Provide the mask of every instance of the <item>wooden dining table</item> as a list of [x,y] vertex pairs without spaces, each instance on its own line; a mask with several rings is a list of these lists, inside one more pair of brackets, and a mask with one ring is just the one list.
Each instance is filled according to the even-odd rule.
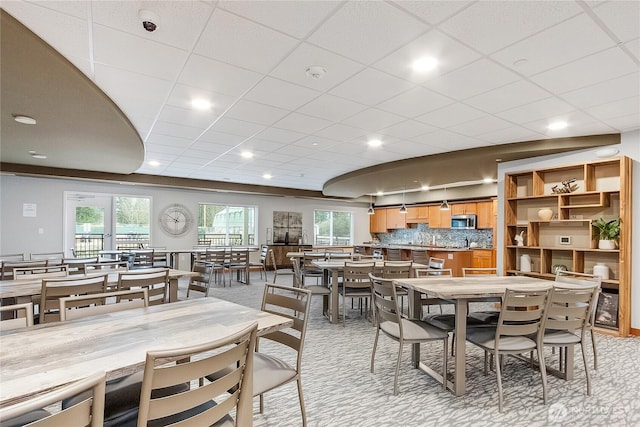
[[[344,272],[345,266],[345,260],[313,260],[312,265],[324,271],[323,278],[323,284],[331,287],[331,294],[329,306],[331,324],[340,322],[338,310],[339,310],[339,276]],[[428,268],[428,266],[420,263],[412,263],[412,274],[415,275],[415,270]],[[384,261],[380,260],[367,260],[367,262],[373,262],[375,265],[375,269],[380,269],[384,267]]]
[[[11,298],[15,298],[17,302],[27,302],[31,301],[33,297],[39,296],[41,292],[42,277],[32,280],[28,279],[10,280],[0,281],[0,299]],[[193,277],[198,275],[198,273],[184,270],[169,269],[169,302],[174,302],[178,301],[178,282],[180,277]],[[119,272],[112,272],[108,274],[108,284],[112,286],[117,285]],[[70,275],[69,278],[90,277],[91,273],[87,276],[81,275]],[[158,270],[149,268],[145,270],[153,271]],[[142,270],[129,270],[132,271],[144,271]],[[54,277],[59,280],[62,277]]]
[[108,381],[143,369],[147,351],[198,345],[225,337],[257,321],[258,325],[258,336],[289,327],[293,324],[292,319],[210,297],[115,312],[64,322],[53,322],[0,333],[0,407],[8,405],[56,388],[85,377],[97,371],[105,371]]
[[[420,345],[412,345],[412,362],[415,368],[420,368],[440,382],[447,381],[447,386],[457,397],[466,394],[466,337],[468,306],[468,302],[485,301],[502,297],[507,288],[517,290],[544,289],[554,286],[555,282],[547,280],[524,276],[511,276],[439,277],[435,276],[427,278],[397,279],[393,281],[398,287],[406,288],[409,292],[410,317],[419,319],[422,313],[421,294],[445,300],[453,301],[455,305],[455,351],[454,374],[452,383],[442,378],[441,374],[420,362]],[[573,376],[573,346],[568,346],[567,351],[567,364],[564,378],[570,380]],[[571,287],[566,283],[562,283],[562,287]]]

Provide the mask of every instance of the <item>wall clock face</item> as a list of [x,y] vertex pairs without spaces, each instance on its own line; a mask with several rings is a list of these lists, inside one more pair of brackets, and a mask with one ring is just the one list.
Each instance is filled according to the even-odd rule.
[[182,235],[189,231],[193,221],[191,213],[185,206],[178,204],[174,204],[165,208],[161,213],[159,217],[159,221],[160,227],[167,233],[176,236]]

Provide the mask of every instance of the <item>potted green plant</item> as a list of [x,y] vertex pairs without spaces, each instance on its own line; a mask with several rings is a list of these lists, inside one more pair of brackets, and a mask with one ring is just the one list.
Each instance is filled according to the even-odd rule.
[[599,243],[598,247],[601,249],[615,249],[617,240],[620,234],[620,229],[621,219],[617,218],[612,220],[606,221],[602,218],[600,218],[592,222],[592,226],[598,230],[599,236]]

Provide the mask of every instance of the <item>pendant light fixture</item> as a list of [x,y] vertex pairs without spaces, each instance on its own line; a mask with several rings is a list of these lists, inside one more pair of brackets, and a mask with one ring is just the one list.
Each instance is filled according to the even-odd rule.
[[375,213],[373,206],[372,197],[372,195],[370,195],[370,205],[367,211],[368,214],[370,215],[374,215]]
[[400,214],[407,214],[407,209],[405,203],[405,194],[404,189],[402,194],[403,198],[403,202],[401,207],[399,211]]
[[445,195],[444,199],[440,206],[440,210],[450,210],[450,207],[447,201],[446,194],[446,186],[444,187]]

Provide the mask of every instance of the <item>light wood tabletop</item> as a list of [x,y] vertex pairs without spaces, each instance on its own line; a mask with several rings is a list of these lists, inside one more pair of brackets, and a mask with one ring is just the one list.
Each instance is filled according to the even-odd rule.
[[222,338],[256,321],[258,321],[258,336],[291,326],[293,322],[288,318],[210,297],[182,301],[174,303],[127,310],[64,322],[54,322],[14,331],[2,332],[0,336],[0,406],[4,406],[85,377],[97,370],[105,370],[108,379],[116,378],[142,369],[147,351],[196,345]]
[[[16,298],[20,302],[26,302],[31,301],[31,298],[39,296],[41,292],[42,276],[34,280],[23,279],[19,280],[12,280],[0,281],[0,299],[9,298]],[[169,301],[174,302],[178,300],[178,279],[181,277],[190,277],[198,275],[192,271],[169,269]],[[118,272],[110,272],[108,282],[111,286],[117,284],[118,278]],[[70,278],[86,277],[82,275],[70,276]],[[158,269],[148,269],[150,272]],[[129,270],[132,271],[142,271],[140,270]]]
[[[455,304],[455,365],[454,380],[447,385],[457,397],[466,394],[466,333],[468,309],[468,302],[484,300],[503,296],[507,288],[523,290],[531,289],[536,290],[544,289],[554,286],[554,282],[547,280],[523,276],[508,276],[441,277],[433,276],[429,278],[395,279],[394,284],[409,290],[409,300],[410,316],[414,318],[420,318],[422,313],[422,305],[420,301],[420,293],[445,300],[452,300]],[[447,381],[437,372],[420,362],[420,352],[419,345],[413,345],[412,350],[412,361],[415,367],[419,367],[433,377],[440,381]],[[573,360],[566,366],[567,380],[572,375],[573,367]],[[573,355],[571,345],[567,352],[571,351],[571,360]]]

